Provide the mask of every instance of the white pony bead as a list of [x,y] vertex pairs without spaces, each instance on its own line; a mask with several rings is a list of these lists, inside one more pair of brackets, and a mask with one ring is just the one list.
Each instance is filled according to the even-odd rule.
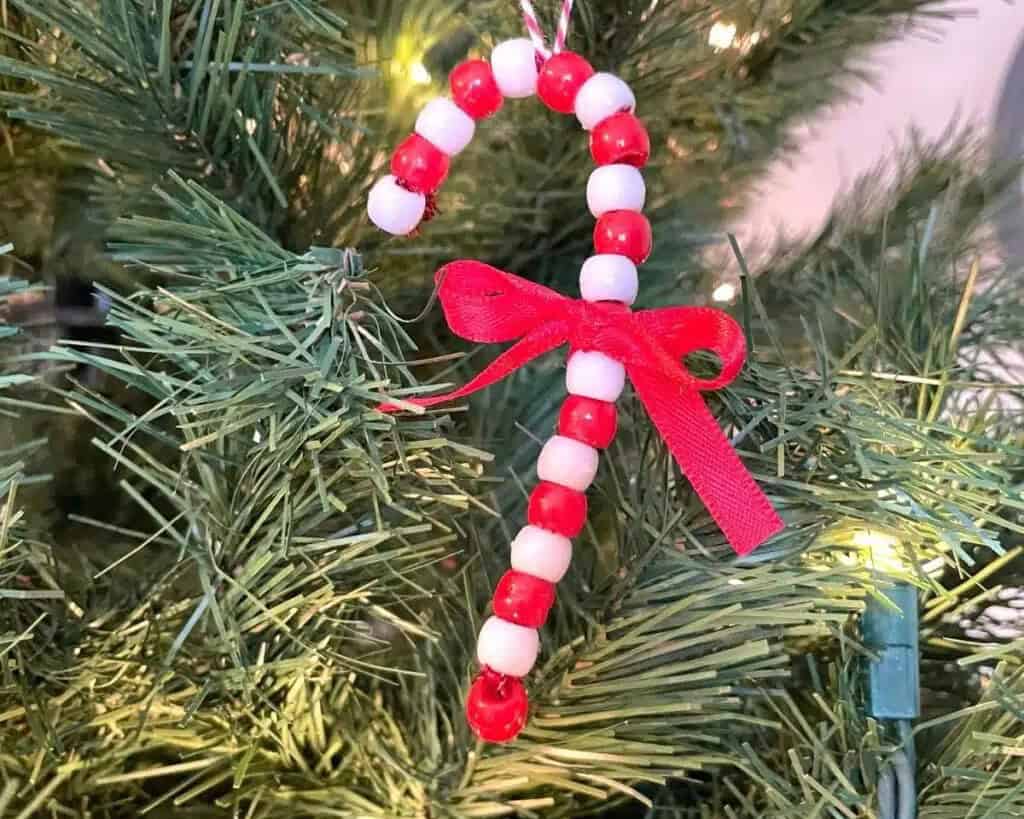
[[598,218],[605,213],[618,210],[641,211],[645,203],[646,189],[642,174],[633,166],[622,164],[612,164],[596,168],[589,177],[586,193],[588,206],[594,217]]
[[484,624],[479,634],[477,648],[477,657],[480,664],[488,666],[497,672],[516,677],[524,677],[532,669],[539,651],[539,636],[536,630],[509,622],[492,615]]
[[583,128],[589,131],[605,119],[622,111],[632,112],[636,105],[635,96],[627,84],[616,76],[603,72],[598,72],[589,78],[579,90],[574,103],[575,113]]
[[585,491],[593,481],[597,473],[599,457],[597,450],[585,444],[570,438],[556,435],[549,439],[544,445],[538,458],[537,473],[540,480],[552,482],[579,491]]
[[421,194],[412,192],[399,185],[395,177],[390,174],[381,178],[372,188],[368,197],[368,214],[371,221],[380,229],[394,235],[407,235],[415,229],[422,219],[426,206],[426,198]]
[[531,41],[525,38],[519,38],[501,42],[493,50],[491,56],[491,66],[496,83],[503,96],[509,98],[523,98],[531,96],[536,93],[538,79],[537,52]]
[[568,538],[537,526],[527,525],[521,529],[511,543],[511,568],[553,583],[558,583],[566,573],[570,564],[572,555],[572,545]]
[[414,127],[415,132],[424,138],[448,156],[453,156],[461,152],[471,141],[475,132],[475,121],[450,99],[443,97],[438,97],[427,103],[418,116]]
[[630,306],[638,295],[638,275],[636,266],[629,257],[612,254],[597,254],[587,259],[582,266],[580,276],[580,289],[582,298],[588,302],[607,301],[616,301]]
[[577,351],[570,356],[567,367],[567,391],[571,394],[608,402],[615,402],[623,391],[625,384],[625,368],[621,363],[598,351]]

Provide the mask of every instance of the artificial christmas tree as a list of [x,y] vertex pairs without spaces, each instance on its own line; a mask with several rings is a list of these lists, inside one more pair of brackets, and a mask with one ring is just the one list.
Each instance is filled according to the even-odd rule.
[[[434,270],[455,257],[476,258],[572,296],[595,227],[584,192],[594,159],[623,140],[645,149],[633,122],[588,150],[577,125],[533,102],[507,99],[464,148],[436,197],[436,214],[417,236],[386,239],[366,219],[367,195],[451,68],[522,32],[516,4],[70,0],[32,0],[5,8],[4,91],[7,181],[39,191],[5,212],[7,254],[29,263],[7,266],[6,315],[55,270],[97,282],[104,336],[33,344],[31,327],[5,330],[3,516],[0,522],[0,816],[481,817],[491,816],[868,817],[912,809],[928,819],[1024,816],[1020,742],[1024,688],[1020,640],[960,625],[973,611],[1014,600],[1005,580],[1019,575],[1020,448],[1012,401],[1018,390],[996,364],[1022,333],[1013,266],[988,263],[979,223],[1008,173],[980,173],[960,143],[917,153],[896,185],[852,196],[821,237],[745,277],[735,315],[746,337],[748,360],[732,384],[705,397],[716,420],[785,521],[785,531],[738,559],[629,391],[619,401],[618,431],[585,498],[591,510],[543,631],[541,660],[524,680],[531,716],[516,740],[500,746],[477,742],[462,716],[490,594],[505,570],[541,442],[558,428],[566,370],[550,359],[534,363],[462,406],[385,414],[381,405],[414,406],[485,367],[486,348],[466,358],[430,303]],[[852,87],[850,56],[940,9],[926,0],[622,3],[577,2],[568,46],[631,86],[649,143],[645,210],[657,239],[640,281],[638,308],[698,301],[706,278],[701,249],[767,158],[786,147],[785,126]],[[866,600],[884,606],[896,581],[918,588],[922,719],[914,725],[873,714],[864,670],[880,653],[859,631]],[[418,144],[404,148],[401,170],[424,170],[428,189],[441,181],[435,155]],[[695,354],[685,365],[701,378],[715,375],[716,363]],[[896,793],[913,769],[917,794]]]

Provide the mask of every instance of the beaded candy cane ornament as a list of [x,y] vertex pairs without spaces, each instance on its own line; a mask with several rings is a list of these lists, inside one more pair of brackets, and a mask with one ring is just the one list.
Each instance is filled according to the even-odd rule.
[[[413,232],[433,206],[431,201],[449,172],[449,160],[471,142],[477,122],[497,113],[504,99],[536,95],[554,111],[575,115],[589,136],[591,154],[597,166],[587,183],[586,202],[596,220],[593,255],[583,263],[580,276],[581,300],[570,299],[524,279],[475,261],[456,261],[437,271],[438,292],[449,326],[459,336],[479,342],[517,341],[468,384],[451,393],[405,403],[428,406],[466,396],[498,381],[537,356],[568,342],[570,346],[566,380],[568,396],[560,411],[557,434],[544,443],[537,463],[538,484],[530,495],[526,524],[511,542],[511,569],[500,579],[492,600],[493,613],[479,632],[477,654],[481,670],[470,687],[466,709],[468,721],[479,738],[497,743],[512,740],[526,724],[528,702],[523,679],[534,666],[539,650],[539,633],[555,600],[555,586],[570,567],[572,538],[582,532],[587,516],[587,490],[598,471],[598,451],[611,445],[617,426],[616,402],[629,378],[663,440],[738,554],[746,554],[784,525],[725,438],[699,393],[727,385],[741,369],[746,355],[742,331],[729,315],[709,308],[677,307],[631,312],[638,290],[638,267],[652,251],[651,226],[642,213],[646,190],[640,170],[651,155],[647,131],[634,113],[636,101],[628,85],[611,74],[597,73],[582,56],[563,50],[572,1],[564,0],[553,50],[548,50],[530,2],[521,1],[530,38],[505,41],[494,48],[490,61],[469,59],[450,73],[451,98],[434,99],[419,113],[414,132],[393,153],[390,175],[379,180],[369,194],[368,215],[380,229],[400,236]],[[723,365],[714,379],[696,379],[681,362],[682,356],[700,349],[715,351]],[[389,404],[380,409],[391,412],[402,408]]]

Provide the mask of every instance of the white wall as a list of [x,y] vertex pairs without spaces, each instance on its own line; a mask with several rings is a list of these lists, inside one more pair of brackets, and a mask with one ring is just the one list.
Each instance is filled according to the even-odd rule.
[[[969,121],[990,132],[1005,76],[1018,49],[1024,44],[1024,3],[1012,4],[999,0],[963,0],[949,4],[950,9],[973,9],[972,16],[930,25],[929,31],[874,50],[864,60],[878,75],[877,87],[860,87],[852,100],[824,114],[820,114],[794,132],[802,144],[801,150],[773,167],[753,205],[733,225],[745,246],[755,248],[780,230],[794,238],[820,228],[837,193],[892,152],[912,124],[928,135],[939,136],[954,118]],[[1024,88],[1020,88],[1021,104],[1024,108]]]

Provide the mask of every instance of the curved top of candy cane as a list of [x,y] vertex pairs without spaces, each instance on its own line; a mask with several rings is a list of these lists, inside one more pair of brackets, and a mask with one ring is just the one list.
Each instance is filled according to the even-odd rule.
[[453,69],[449,79],[451,96],[432,99],[419,113],[413,133],[392,154],[391,174],[380,179],[371,190],[368,203],[369,218],[378,228],[395,235],[409,235],[435,213],[435,198],[448,173],[452,158],[462,151],[473,138],[477,123],[497,113],[507,98],[523,98],[536,95],[551,109],[575,116],[589,135],[590,152],[598,167],[591,173],[586,190],[586,203],[597,221],[594,233],[595,255],[586,261],[581,274],[581,291],[585,300],[614,300],[631,305],[637,294],[636,264],[643,262],[651,252],[651,227],[642,213],[646,192],[640,171],[650,156],[650,142],[646,129],[634,113],[637,100],[628,85],[613,74],[598,72],[580,55],[564,50],[547,57],[528,38],[505,40],[494,48],[489,60],[469,59]]

